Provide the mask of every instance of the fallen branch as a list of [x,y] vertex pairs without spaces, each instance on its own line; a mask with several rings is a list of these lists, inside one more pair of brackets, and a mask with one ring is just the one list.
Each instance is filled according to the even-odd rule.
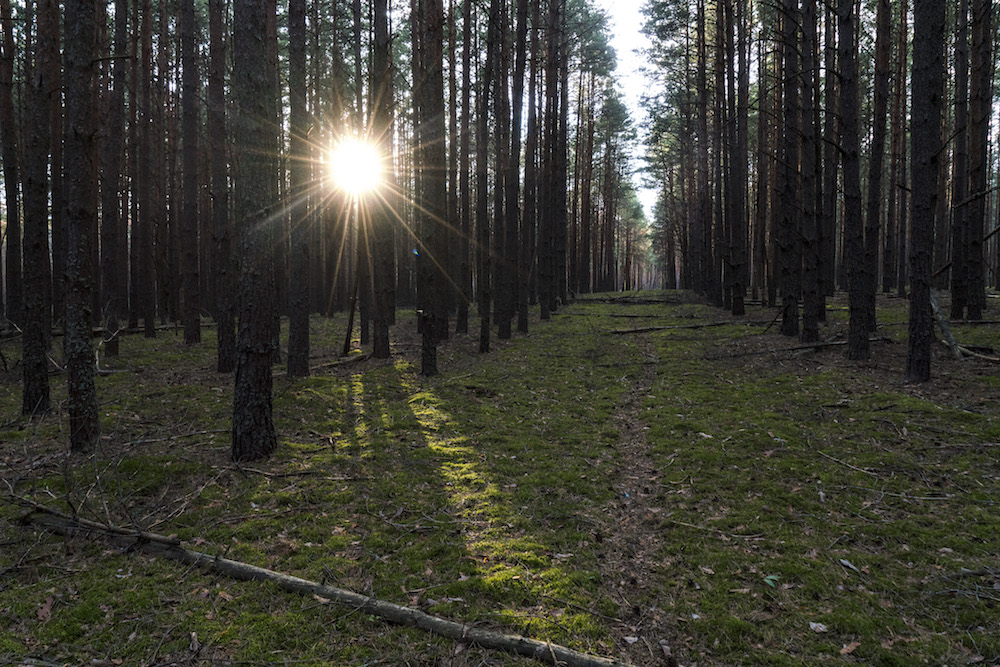
[[555,644],[484,629],[430,615],[422,611],[353,592],[288,575],[264,568],[183,548],[176,539],[140,531],[135,531],[81,519],[18,497],[12,498],[33,510],[21,521],[41,526],[65,537],[100,538],[126,549],[136,549],[191,565],[199,565],[238,580],[273,582],[285,590],[326,599],[399,625],[419,628],[437,635],[490,649],[500,650],[531,658],[549,664],[577,667],[610,667],[623,664],[607,658],[589,655]]
[[608,331],[607,334],[624,335],[624,334],[645,333],[667,330],[684,329],[697,329],[733,325],[760,325],[767,324],[767,322],[757,321],[748,321],[738,320],[736,321],[727,321],[681,325],[675,325],[644,327],[632,329],[621,329]]
[[[775,349],[754,350],[714,356],[706,356],[705,360],[716,360],[768,354],[774,354],[807,350],[813,350],[847,345],[847,341],[819,341],[821,342],[810,343]],[[891,338],[883,337],[871,337],[868,341],[872,343],[879,342],[894,342]]]

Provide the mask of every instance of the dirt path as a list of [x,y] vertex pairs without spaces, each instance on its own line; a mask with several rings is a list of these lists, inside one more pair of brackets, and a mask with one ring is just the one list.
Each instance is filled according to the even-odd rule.
[[[655,465],[646,436],[647,426],[642,418],[643,404],[652,387],[657,367],[656,363],[644,363],[631,381],[616,410],[615,425],[619,433],[616,449],[616,463],[612,476],[616,496],[602,511],[598,520],[602,531],[598,536],[598,558],[601,564],[603,593],[620,604],[618,645],[624,658],[636,665],[678,665],[671,651],[671,640],[677,635],[671,610],[663,608],[656,572],[660,567],[657,556],[662,537],[661,519],[665,510],[656,499],[662,473]],[[645,361],[657,361],[655,346],[644,335],[636,338]]]

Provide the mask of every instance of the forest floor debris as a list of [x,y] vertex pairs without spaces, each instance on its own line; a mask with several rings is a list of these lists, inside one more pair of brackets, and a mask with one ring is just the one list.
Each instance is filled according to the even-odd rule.
[[[228,461],[232,378],[213,373],[214,331],[192,348],[167,329],[155,341],[126,335],[120,359],[101,359],[102,367],[142,369],[98,378],[104,434],[100,451],[88,457],[66,455],[65,387],[54,377],[54,412],[46,417],[20,418],[19,356],[13,343],[3,349],[10,365],[0,378],[0,474],[6,490],[91,520],[171,535],[190,548],[319,581],[480,627],[528,636],[638,665],[990,663],[1000,659],[1000,511],[1000,393],[995,364],[980,358],[955,359],[945,345],[936,348],[931,383],[904,386],[906,300],[880,299],[880,334],[899,344],[874,346],[872,360],[852,363],[836,346],[776,354],[796,341],[741,323],[607,337],[619,314],[639,315],[662,327],[717,322],[725,315],[682,292],[583,297],[512,341],[496,341],[491,354],[477,356],[474,337],[455,336],[441,347],[441,376],[425,380],[416,374],[417,343],[412,316],[401,312],[392,360],[322,366],[339,358],[345,317],[312,320],[314,376],[275,379],[276,420],[281,446],[272,460],[240,468]],[[98,544],[72,541],[16,524],[24,510],[0,502],[0,662],[16,664],[280,664],[505,665],[531,662],[387,624],[363,614]],[[1000,349],[1000,332],[991,326],[951,322],[955,338],[967,346]],[[846,311],[834,300],[820,334],[824,341],[846,335]],[[755,305],[745,320],[768,321],[774,311]]]

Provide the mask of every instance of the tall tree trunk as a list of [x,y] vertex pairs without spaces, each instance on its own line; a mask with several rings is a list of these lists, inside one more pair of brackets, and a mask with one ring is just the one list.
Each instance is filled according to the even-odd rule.
[[[388,23],[388,0],[375,0],[374,7],[373,99],[372,122],[374,138],[384,165],[385,197],[391,197],[396,188],[392,165],[393,145],[393,98],[391,38]],[[382,359],[390,357],[390,344],[389,329],[392,308],[391,287],[394,281],[393,228],[393,212],[382,196],[373,206],[374,263],[373,302],[373,357]]]
[[463,7],[462,92],[462,111],[459,144],[459,189],[458,218],[459,230],[458,251],[458,299],[455,329],[456,333],[468,333],[469,305],[472,299],[472,271],[470,254],[472,226],[471,220],[470,138],[472,113],[471,98],[471,76],[472,60],[471,56],[473,16],[473,5],[471,0],[464,0]]
[[968,259],[967,272],[969,284],[968,317],[973,320],[980,320],[986,304],[984,260],[984,238],[987,195],[989,128],[993,94],[992,87],[993,68],[992,63],[993,34],[992,21],[993,4],[984,0],[972,0],[971,101],[969,135],[970,175],[970,195],[968,235]]
[[968,90],[969,62],[968,27],[968,0],[960,0],[956,12],[955,61],[955,123],[952,171],[951,262],[950,282],[952,295],[951,317],[958,320],[964,317],[969,294],[968,273],[969,206],[968,157],[969,140],[968,127],[968,109],[969,105]]
[[891,28],[891,9],[889,0],[878,0],[876,24],[873,125],[870,152],[868,178],[868,198],[865,224],[864,315],[869,333],[875,331],[877,323],[875,303],[879,272],[878,253],[881,232],[884,196],[883,187],[883,167],[886,150],[886,125],[889,103],[891,68],[890,58],[892,33]]
[[[23,291],[21,257],[21,205],[20,198],[21,182],[18,151],[18,138],[13,101],[15,51],[10,0],[0,0],[0,27],[2,31],[2,48],[0,52],[0,157],[3,163],[6,216],[6,318],[15,324],[21,324]],[[0,303],[0,321],[4,313]]]
[[490,91],[496,53],[495,31],[491,10],[488,22],[488,31],[485,66],[480,69],[478,77],[476,133],[476,217],[477,277],[476,284],[480,322],[480,332],[479,353],[487,353],[490,349],[491,269],[490,225],[488,206],[488,159]]
[[[156,305],[154,274],[153,236],[155,220],[153,209],[152,159],[138,157],[138,218],[134,223],[138,228],[134,237],[138,246],[133,269],[136,273],[137,298],[146,338],[156,337],[155,321]],[[138,80],[138,124],[138,153],[143,156],[154,156],[152,131],[151,127],[153,74],[152,55],[152,0],[142,0],[140,15],[140,60]]]
[[816,117],[814,111],[816,78],[817,24],[817,11],[816,0],[803,0],[802,9],[803,32],[802,51],[802,183],[801,191],[802,203],[802,233],[803,276],[802,287],[803,300],[801,341],[814,342],[819,340],[820,281],[819,272],[819,230],[817,205],[818,168],[817,153],[818,155]]
[[212,204],[212,273],[215,283],[216,300],[215,307],[217,331],[217,373],[231,373],[235,367],[236,335],[233,296],[235,286],[231,245],[231,224],[229,220],[229,204],[225,83],[226,61],[224,27],[224,0],[209,0],[209,28],[210,36],[209,97],[208,117]]
[[798,29],[800,18],[798,0],[783,0],[782,23],[782,43],[784,66],[783,114],[784,132],[782,143],[782,166],[780,171],[781,211],[780,228],[778,229],[780,258],[782,313],[782,335],[797,336],[799,332],[799,309],[801,258],[799,215],[801,196],[798,186],[800,143],[799,68],[799,50]]
[[96,70],[96,3],[92,0],[69,0],[65,3],[64,28],[66,37],[65,68],[66,130],[65,141],[65,166],[67,177],[67,207],[68,239],[66,313],[64,351],[66,360],[71,451],[88,452],[96,448],[100,435],[99,416],[96,392],[92,334],[91,294],[94,282],[94,268],[92,264],[92,247],[96,242],[92,235],[96,218],[92,155],[96,144],[96,122],[93,102]]
[[850,317],[847,354],[849,359],[860,360],[869,358],[868,326],[866,312],[864,237],[862,214],[860,175],[860,142],[859,129],[857,48],[855,39],[856,31],[856,18],[854,0],[840,0],[838,7],[839,55],[841,82],[842,151],[843,155],[845,253],[848,270],[849,302]]
[[234,211],[238,226],[239,264],[237,295],[239,318],[233,413],[232,458],[238,462],[268,457],[277,447],[273,421],[272,369],[275,286],[271,250],[273,235],[270,227],[277,200],[276,129],[275,71],[268,57],[268,0],[234,0],[233,41],[234,68],[232,80],[234,111],[232,126],[235,150]]
[[915,0],[913,16],[914,31],[911,88],[912,102],[911,129],[912,219],[911,223],[910,278],[911,287],[907,367],[903,380],[913,383],[929,381],[931,375],[931,348],[933,340],[933,318],[930,300],[933,236],[938,194],[938,162],[940,158],[942,113],[944,89],[944,62],[945,4],[939,0]]
[[198,60],[196,54],[197,25],[195,19],[194,0],[182,0],[181,7],[181,58],[183,66],[182,83],[183,123],[183,248],[184,340],[187,345],[201,342],[200,317],[201,303],[199,269],[199,195],[198,152],[200,117]]
[[897,267],[899,263],[898,245],[900,236],[905,234],[905,210],[902,204],[903,200],[901,177],[903,162],[905,158],[905,110],[907,27],[907,0],[902,0],[900,4],[900,14],[901,20],[896,29],[897,48],[893,65],[894,69],[893,93],[890,117],[891,128],[890,135],[890,166],[887,221],[885,246],[883,258],[883,292],[888,293],[897,285]]
[[49,221],[48,208],[49,191],[48,164],[51,125],[49,121],[54,97],[58,97],[58,89],[52,86],[54,71],[59,68],[58,36],[59,32],[59,8],[56,0],[41,0],[38,13],[33,72],[26,91],[28,108],[24,179],[24,275],[25,281],[22,346],[23,385],[22,398],[22,413],[27,415],[47,412],[50,408],[50,391],[47,354],[50,346],[51,324],[51,281],[48,232]]
[[424,301],[422,305],[424,314],[421,374],[428,377],[437,374],[437,344],[447,331],[448,318],[446,292],[446,256],[449,251],[446,218],[447,185],[446,176],[444,89],[443,64],[443,8],[441,0],[423,0],[424,12],[421,64],[421,102],[419,106],[417,134],[423,155],[420,180],[421,188],[417,199],[421,209],[421,247],[431,261],[422,262],[423,269]]
[[[836,38],[837,32],[835,8],[832,3],[826,3],[826,18],[824,22],[824,96],[825,102],[823,135],[823,202],[820,225],[819,255],[821,284],[820,288],[821,300],[833,295],[837,283],[836,241],[838,197],[838,170],[840,159],[840,98],[838,80],[837,49]],[[821,319],[825,319],[825,304],[820,311]]]
[[105,354],[110,357],[118,356],[119,346],[119,317],[126,303],[122,280],[123,265],[119,263],[125,238],[121,231],[122,182],[121,177],[124,148],[124,110],[126,79],[128,64],[128,10],[126,0],[115,0],[115,23],[112,59],[109,65],[112,69],[112,87],[107,116],[107,131],[102,146],[101,213],[101,268],[103,304],[103,321],[108,333],[104,341]]
[[289,0],[288,12],[289,67],[288,71],[290,152],[288,205],[290,212],[291,249],[294,260],[290,264],[290,278],[287,371],[291,377],[306,377],[310,374],[309,363],[310,340],[309,335],[310,294],[309,289],[310,259],[310,240],[313,216],[308,199],[309,178],[309,124],[306,95],[306,0]]
[[539,42],[540,2],[531,4],[531,35],[530,44],[531,54],[527,104],[528,110],[526,129],[524,203],[524,211],[520,231],[520,240],[518,306],[518,332],[527,333],[529,325],[529,303],[532,297],[532,287],[536,264],[533,245],[537,226],[537,198],[538,184],[537,155],[538,151],[537,94],[537,85]]
[[509,286],[506,244],[507,235],[505,230],[507,219],[505,212],[507,180],[511,164],[509,159],[511,135],[510,120],[510,102],[508,82],[510,71],[510,44],[507,25],[509,12],[506,0],[491,3],[491,24],[496,24],[496,37],[498,45],[498,60],[492,81],[494,110],[493,114],[495,142],[493,198],[494,258],[494,289],[495,305],[494,316],[498,326],[498,338],[510,338],[511,332],[508,304],[511,296],[507,291]]

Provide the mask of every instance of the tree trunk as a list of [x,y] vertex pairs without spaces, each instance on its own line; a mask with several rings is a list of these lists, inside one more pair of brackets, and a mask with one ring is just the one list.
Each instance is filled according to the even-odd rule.
[[92,0],[69,0],[65,3],[64,28],[66,38],[65,65],[66,133],[65,140],[65,167],[68,178],[67,201],[68,239],[66,313],[64,351],[66,360],[71,451],[88,452],[95,448],[100,437],[99,414],[96,392],[92,334],[91,296],[94,282],[92,251],[96,241],[92,234],[96,220],[95,199],[92,156],[96,146],[96,123],[93,99],[95,85],[96,5]]
[[456,333],[468,333],[469,305],[472,299],[472,270],[470,254],[470,240],[472,231],[471,215],[470,140],[472,109],[471,102],[471,75],[472,63],[471,52],[473,17],[473,5],[471,0],[464,0],[463,7],[462,97],[462,112],[459,144],[459,185],[458,222],[459,226],[458,257],[458,299],[455,329]]
[[819,267],[819,230],[817,205],[818,167],[818,154],[816,117],[814,111],[816,78],[817,22],[817,11],[816,0],[803,0],[802,11],[803,29],[802,54],[802,185],[801,189],[802,203],[802,214],[803,300],[801,341],[806,342],[819,341],[819,310],[821,306]]
[[275,71],[269,60],[267,47],[268,0],[236,0],[234,4],[233,33],[234,68],[232,80],[234,111],[232,127],[235,147],[234,210],[238,224],[239,266],[237,293],[239,320],[234,397],[232,456],[235,461],[248,461],[268,457],[277,447],[272,414],[272,371],[275,286],[271,253],[273,214],[276,208],[276,99]]
[[799,69],[799,52],[798,27],[801,15],[799,11],[798,0],[783,0],[782,23],[782,43],[784,66],[783,116],[784,132],[782,143],[782,166],[779,173],[780,183],[778,189],[782,193],[780,227],[777,231],[780,256],[782,315],[782,335],[797,336],[799,332],[799,307],[801,260],[799,213],[801,205],[801,193],[798,187],[800,144]]
[[224,0],[209,0],[210,59],[209,74],[209,98],[208,117],[212,202],[212,274],[214,278],[216,295],[215,312],[217,340],[217,373],[231,373],[235,367],[235,354],[236,336],[233,297],[234,289],[232,252],[231,247],[231,224],[229,220],[229,205],[225,84],[226,60],[224,30]]
[[183,266],[184,340],[186,344],[200,343],[201,337],[200,314],[201,304],[199,268],[199,196],[198,151],[200,118],[198,61],[196,55],[197,26],[195,17],[194,0],[182,0],[181,6],[182,60],[183,65],[182,92],[183,114],[182,118],[183,148]]
[[393,144],[393,127],[392,118],[394,101],[392,79],[393,72],[391,44],[388,21],[388,0],[375,0],[374,7],[373,100],[372,119],[373,135],[379,154],[384,162],[383,189],[384,194],[374,203],[372,213],[374,263],[373,283],[373,357],[383,359],[390,357],[390,346],[389,328],[392,308],[391,287],[394,283],[393,222],[391,206],[384,204],[383,197],[390,198],[396,189],[392,166]]
[[968,275],[969,261],[968,254],[969,214],[968,151],[969,144],[968,125],[968,85],[969,63],[968,28],[968,0],[959,0],[956,14],[955,60],[955,123],[953,161],[952,165],[951,256],[950,283],[952,295],[951,308],[951,319],[960,319],[964,317],[969,293]]
[[966,271],[968,278],[968,317],[972,320],[980,320],[986,304],[984,260],[984,236],[986,215],[989,137],[989,128],[991,111],[993,70],[992,63],[992,3],[985,0],[972,0],[971,100],[969,134],[970,186],[972,200],[969,205],[968,236],[968,262]]
[[[21,325],[23,291],[21,257],[22,248],[21,231],[20,173],[18,151],[18,139],[13,100],[15,51],[10,0],[0,0],[0,28],[2,32],[2,50],[0,54],[0,157],[3,163],[6,216],[6,319],[17,325]],[[4,306],[0,304],[0,321],[4,314]]]
[[49,184],[48,175],[48,160],[51,126],[49,122],[52,104],[58,89],[52,86],[54,70],[59,68],[58,36],[59,32],[59,8],[56,0],[41,0],[38,12],[33,75],[28,82],[27,97],[28,108],[24,179],[24,275],[25,281],[22,346],[23,383],[22,413],[26,415],[45,413],[50,409],[50,391],[47,354],[50,346],[51,318],[51,277],[49,260],[48,215]]
[[883,187],[883,167],[886,150],[886,123],[889,105],[890,82],[891,22],[891,9],[889,0],[878,0],[876,23],[873,124],[868,172],[868,196],[865,226],[864,297],[864,315],[869,333],[875,331],[877,323],[875,303],[879,272],[878,253],[881,232],[884,196]]
[[310,374],[309,365],[309,309],[310,239],[313,216],[308,199],[309,178],[309,123],[306,96],[306,0],[289,0],[288,10],[289,16],[288,36],[289,50],[288,80],[289,100],[289,131],[290,151],[288,204],[290,215],[290,237],[293,260],[290,264],[290,280],[287,373],[292,377],[306,377]]
[[933,318],[930,300],[933,236],[938,193],[938,165],[941,143],[941,123],[944,88],[944,68],[945,5],[938,0],[915,0],[913,16],[914,33],[911,88],[912,102],[911,128],[912,220],[911,224],[910,277],[911,289],[907,367],[904,378],[906,382],[927,382],[931,375],[931,348],[933,340]]
[[839,53],[841,88],[842,145],[844,180],[844,222],[845,248],[848,276],[850,317],[847,354],[849,359],[860,360],[869,358],[868,326],[866,314],[864,236],[862,216],[860,175],[860,141],[859,130],[857,49],[855,39],[856,17],[853,0],[840,0],[838,7]]

